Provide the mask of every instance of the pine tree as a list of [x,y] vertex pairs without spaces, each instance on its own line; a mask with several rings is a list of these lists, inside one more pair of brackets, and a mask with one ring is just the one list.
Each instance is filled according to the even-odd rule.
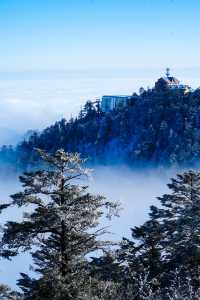
[[[16,292],[11,289],[6,285],[2,284],[0,284],[0,299],[3,300],[20,300],[20,299],[22,300],[22,298],[20,294]],[[9,204],[3,204],[1,205],[0,206],[0,213],[1,215],[2,211],[10,206]]]
[[[19,207],[31,207],[24,214],[23,220],[19,222],[10,221],[6,223],[2,240],[2,254],[6,257],[17,254],[21,251],[28,251],[32,250],[32,254],[35,265],[35,271],[40,274],[40,279],[31,279],[27,275],[23,274],[18,284],[24,288],[26,299],[43,299],[60,300],[81,299],[80,295],[84,290],[84,285],[87,280],[87,274],[86,265],[87,255],[99,249],[103,249],[111,243],[98,238],[101,235],[105,233],[105,230],[99,226],[100,219],[107,209],[107,217],[117,213],[117,204],[106,200],[104,197],[91,195],[87,190],[87,186],[82,181],[82,185],[77,183],[79,180],[88,175],[89,170],[83,167],[84,160],[80,158],[79,154],[73,154],[65,153],[64,150],[59,150],[52,154],[48,154],[41,150],[38,150],[41,157],[47,165],[44,169],[26,173],[19,177],[23,187],[22,191],[11,196],[12,200],[10,204]],[[38,291],[43,292],[42,296],[38,295]]]
[[0,288],[0,299],[3,300],[23,300],[22,296],[20,294],[16,292],[11,290],[10,288],[5,285],[2,285],[1,283]]
[[170,270],[174,270],[177,268],[181,268],[191,273],[196,270],[200,263],[200,173],[195,171],[187,171],[173,179],[168,186],[172,193],[163,195],[164,196],[158,198],[161,203],[162,207],[158,208],[154,206],[151,207],[151,212],[150,216],[161,224],[164,237],[162,241],[162,245],[164,249],[164,256]]
[[94,103],[92,101],[88,100],[85,104],[83,110],[83,112],[86,118],[89,119],[91,117],[96,115],[96,111],[94,105]]
[[117,252],[118,259],[124,267],[124,277],[122,283],[123,288],[125,292],[124,295],[124,299],[130,299],[125,297],[128,287],[132,289],[135,299],[139,300],[151,291],[153,293],[157,293],[160,287],[160,275],[162,271],[162,256],[161,252],[162,248],[160,242],[162,235],[162,229],[159,223],[155,220],[151,220],[146,222],[139,227],[135,227],[131,229],[132,233],[132,240],[126,239],[128,238],[123,238],[120,249]]
[[116,253],[111,251],[112,252],[104,253],[104,255],[100,257],[92,257],[92,259],[90,263],[90,276],[95,277],[101,281],[112,281],[117,282],[122,279],[121,278],[123,273],[123,267],[120,266],[120,262],[116,260]]

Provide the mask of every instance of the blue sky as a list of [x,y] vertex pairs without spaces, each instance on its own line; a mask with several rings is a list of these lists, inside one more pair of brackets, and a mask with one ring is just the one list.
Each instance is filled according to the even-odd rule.
[[88,0],[0,0],[0,36],[1,40],[0,53],[0,72],[55,70],[81,70],[133,68],[138,69],[162,69],[168,66],[175,68],[200,68],[199,56],[200,50],[200,16],[200,0]]
[[200,0],[36,0],[0,0],[0,123],[0,144],[5,142],[3,136],[12,140],[13,134],[9,135],[7,129],[17,130],[17,135],[29,129],[41,129],[63,117],[69,118],[71,114],[76,115],[86,100],[98,98],[105,94],[131,94],[138,91],[139,87],[153,87],[157,78],[163,75],[166,67],[171,67],[173,75],[177,76],[182,82],[190,85],[195,88],[200,86],[200,16]]

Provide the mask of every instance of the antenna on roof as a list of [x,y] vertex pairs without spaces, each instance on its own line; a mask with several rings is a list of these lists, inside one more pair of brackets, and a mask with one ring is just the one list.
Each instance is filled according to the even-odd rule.
[[166,76],[169,77],[170,77],[170,68],[166,68]]

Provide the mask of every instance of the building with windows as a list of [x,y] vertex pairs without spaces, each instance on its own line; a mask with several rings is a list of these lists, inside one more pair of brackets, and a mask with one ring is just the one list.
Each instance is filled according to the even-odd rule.
[[126,106],[130,103],[131,99],[131,96],[123,95],[106,95],[102,97],[101,104],[101,108],[103,112],[107,112],[111,110],[118,109],[122,108]]

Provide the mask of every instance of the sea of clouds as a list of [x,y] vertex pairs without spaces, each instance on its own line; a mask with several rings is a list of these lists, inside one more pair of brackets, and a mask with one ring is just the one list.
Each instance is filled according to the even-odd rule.
[[111,78],[107,79],[97,78],[71,78],[67,79],[61,79],[37,80],[33,79],[29,80],[0,80],[0,128],[6,128],[21,133],[30,129],[41,129],[64,117],[68,119],[71,115],[76,116],[80,109],[81,105],[84,105],[85,102],[90,99],[100,98],[104,94],[132,94],[136,88],[136,79],[128,78]]

